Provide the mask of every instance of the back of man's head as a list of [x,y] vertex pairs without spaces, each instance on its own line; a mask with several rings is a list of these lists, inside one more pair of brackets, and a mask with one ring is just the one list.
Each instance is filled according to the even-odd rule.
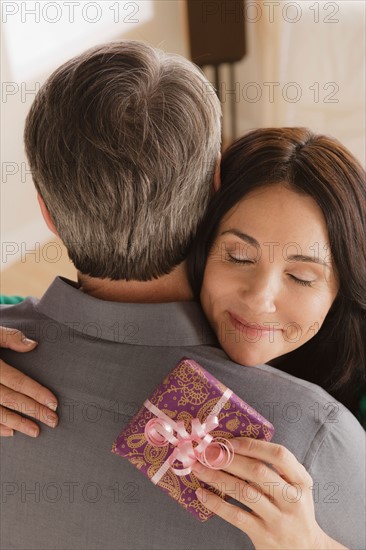
[[51,75],[37,95],[26,120],[25,133],[25,147],[36,188],[43,199],[59,235],[67,247],[70,258],[81,273],[95,277],[117,280],[150,280],[168,273],[186,257],[189,246],[206,209],[211,193],[213,173],[220,149],[221,127],[221,112],[219,102],[207,80],[199,69],[181,56],[169,54],[138,41],[120,41],[93,48],[64,64]]

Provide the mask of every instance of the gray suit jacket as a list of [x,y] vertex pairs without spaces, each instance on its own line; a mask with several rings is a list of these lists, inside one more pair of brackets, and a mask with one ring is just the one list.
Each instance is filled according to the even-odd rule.
[[102,301],[82,293],[69,281],[57,277],[41,300],[30,298],[18,305],[1,308],[1,324],[19,328],[28,336],[40,342],[35,351],[22,355],[2,348],[1,357],[51,389],[58,396],[60,421],[56,430],[42,425],[40,438],[32,439],[17,432],[13,438],[1,439],[1,549],[150,550],[241,550],[254,547],[246,534],[216,516],[202,524],[146,478],[126,460],[110,452],[112,442],[164,377],[183,356],[193,358],[274,424],[276,432],[273,441],[286,446],[308,470],[314,481],[313,489],[317,521],[327,534],[353,549],[365,549],[365,432],[354,416],[319,387],[266,365],[249,368],[231,362],[218,346],[198,304],[193,302],[158,304],[131,304]]

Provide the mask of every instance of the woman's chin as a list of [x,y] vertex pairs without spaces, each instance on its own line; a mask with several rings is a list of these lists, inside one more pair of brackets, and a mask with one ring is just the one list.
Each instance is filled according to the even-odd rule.
[[262,354],[242,353],[238,353],[231,350],[226,349],[225,351],[232,361],[247,367],[253,367],[264,364],[271,360],[273,357],[265,354],[261,355]]

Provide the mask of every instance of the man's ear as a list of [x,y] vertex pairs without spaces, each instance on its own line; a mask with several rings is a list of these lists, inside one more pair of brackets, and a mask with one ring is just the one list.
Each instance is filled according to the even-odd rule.
[[41,212],[47,226],[50,230],[53,233],[58,237],[59,237],[58,233],[51,218],[47,208],[42,198],[38,192],[37,194],[37,199],[40,206]]
[[221,154],[219,154],[216,164],[215,173],[214,172],[213,182],[213,186],[214,194],[217,192],[221,184],[220,169],[221,158]]

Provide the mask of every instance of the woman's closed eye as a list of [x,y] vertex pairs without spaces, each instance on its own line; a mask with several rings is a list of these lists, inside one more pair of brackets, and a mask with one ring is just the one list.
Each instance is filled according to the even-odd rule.
[[[232,256],[232,255],[228,253],[227,256],[227,260],[232,263],[244,265],[249,264],[253,264],[256,262],[255,261],[247,258],[239,257]],[[291,274],[288,274],[292,281],[297,284],[304,286],[311,287],[313,282],[315,281],[311,280],[307,280],[299,278]]]
[[240,264],[247,264],[251,263],[251,264],[255,263],[254,260],[253,260],[246,258],[238,258],[229,254],[227,254],[227,258],[226,259],[230,262]]
[[300,285],[305,286],[311,287],[314,281],[310,280],[306,280],[298,278],[291,274],[289,274],[289,276],[295,283]]
[[229,262],[233,262],[235,264],[254,264],[254,261],[247,258],[236,258],[235,256],[231,256],[231,254],[228,254],[227,259]]

